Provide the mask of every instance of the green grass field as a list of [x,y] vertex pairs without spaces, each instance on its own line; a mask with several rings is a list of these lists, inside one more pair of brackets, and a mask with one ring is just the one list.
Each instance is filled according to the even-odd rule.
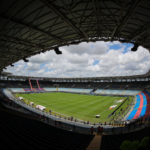
[[[106,117],[117,108],[122,102],[118,103],[116,103],[116,100],[126,99],[126,97],[118,97],[100,96],[84,95],[67,93],[55,92],[51,93],[45,93],[25,94],[17,94],[17,96],[21,96],[22,97],[26,100],[29,100],[30,102],[34,102],[34,104],[39,105],[41,105],[45,107],[49,110],[59,113],[65,116],[72,116],[77,119],[94,122],[102,122],[111,120]],[[113,105],[117,105],[116,107],[110,110],[107,110]],[[124,103],[121,107],[125,108],[127,103],[126,102],[124,106]],[[95,118],[95,115],[100,115],[100,118]]]

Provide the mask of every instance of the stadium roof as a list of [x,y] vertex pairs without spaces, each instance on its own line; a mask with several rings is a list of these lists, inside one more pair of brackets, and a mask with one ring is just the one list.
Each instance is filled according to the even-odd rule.
[[66,45],[77,44],[84,42],[107,41],[115,41],[117,40],[121,42],[132,43],[136,42],[140,45],[150,50],[150,43],[149,39],[150,29],[150,0],[81,0],[20,0],[1,0],[0,3],[0,70],[7,66],[20,60],[55,48]]
[[82,81],[80,80],[85,81],[93,81],[108,80],[120,80],[125,79],[125,80],[129,79],[133,80],[132,79],[136,80],[137,79],[141,79],[146,78],[150,79],[150,69],[146,74],[140,75],[124,76],[117,76],[101,77],[84,77],[80,78],[82,77],[70,78],[62,78],[46,77],[39,77],[25,76],[21,76],[11,75],[7,76],[8,78],[19,79],[23,79],[28,80],[29,77],[32,80],[44,80],[48,81],[47,80],[51,81],[55,80],[56,81],[61,81],[65,80],[65,81],[67,80],[72,81],[70,80],[77,81],[79,80]]
[[1,75],[8,76],[12,75],[12,73],[8,72],[2,72],[4,71],[0,72]]

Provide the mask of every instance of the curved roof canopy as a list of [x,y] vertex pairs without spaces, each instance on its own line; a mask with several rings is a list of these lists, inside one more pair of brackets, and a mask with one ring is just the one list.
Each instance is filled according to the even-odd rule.
[[0,68],[1,70],[5,67],[20,60],[21,59],[26,58],[45,51],[54,49],[54,48],[66,45],[77,44],[81,42],[109,41],[113,41],[117,40],[121,42],[132,43],[137,43],[142,46],[150,50],[150,43],[149,39],[150,29],[150,0],[10,0],[1,0],[0,3]]

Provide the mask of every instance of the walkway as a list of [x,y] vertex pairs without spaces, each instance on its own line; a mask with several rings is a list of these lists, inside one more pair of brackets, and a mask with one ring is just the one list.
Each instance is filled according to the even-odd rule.
[[100,150],[101,138],[103,136],[99,135],[95,135],[95,136],[89,145],[86,149],[87,150]]

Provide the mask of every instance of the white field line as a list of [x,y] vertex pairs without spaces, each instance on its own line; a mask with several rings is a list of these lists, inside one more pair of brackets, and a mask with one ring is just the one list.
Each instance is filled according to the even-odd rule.
[[105,99],[96,100],[91,102],[90,104],[83,106],[84,107],[88,106],[94,103],[96,103],[100,101],[102,101],[107,98],[103,98]]
[[104,110],[104,111],[100,113],[100,115],[106,111],[108,109]]

